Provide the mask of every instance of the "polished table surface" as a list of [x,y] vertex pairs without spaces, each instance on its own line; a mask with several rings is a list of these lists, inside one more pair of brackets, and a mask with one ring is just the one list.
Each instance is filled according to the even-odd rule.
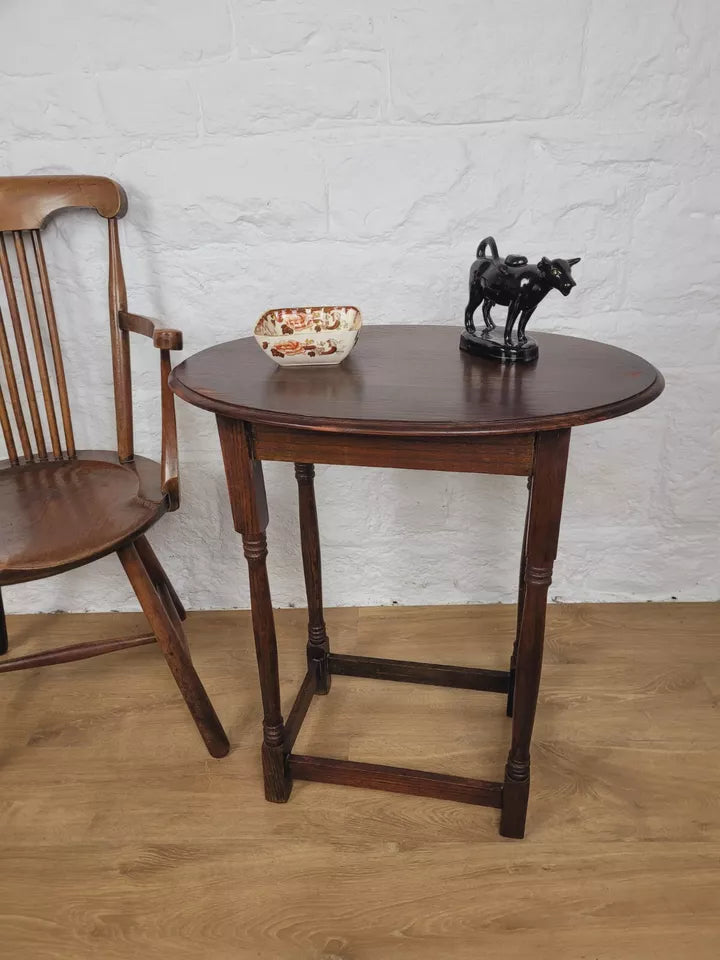
[[650,363],[627,351],[595,341],[546,333],[533,334],[540,347],[540,359],[530,364],[507,364],[468,355],[458,350],[458,329],[448,325],[380,325],[363,328],[353,353],[339,366],[282,368],[263,355],[253,337],[212,346],[177,365],[170,380],[173,390],[190,404],[254,423],[368,434],[434,434],[468,436],[563,428],[606,419],[637,409],[653,400],[663,389],[663,377]]

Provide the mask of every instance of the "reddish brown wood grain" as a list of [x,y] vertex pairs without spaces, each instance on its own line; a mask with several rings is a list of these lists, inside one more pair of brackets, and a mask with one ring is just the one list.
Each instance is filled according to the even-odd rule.
[[144,645],[156,642],[156,638],[153,632],[136,636],[84,642],[56,648],[25,656],[0,660],[0,673],[7,673],[30,668],[79,661],[108,653]]
[[316,693],[324,695],[329,692],[331,681],[328,657],[329,651],[329,640],[324,619],[322,596],[321,555],[317,513],[314,488],[314,465],[305,463],[295,463],[295,469],[299,498],[299,516],[302,560],[308,605],[308,641],[306,650],[309,667],[313,670],[316,676]]
[[503,810],[500,831],[503,836],[518,838],[524,837],[530,779],[530,746],[541,675],[548,589],[552,580],[553,565],[557,551],[570,436],[570,430],[547,431],[538,435],[530,492],[523,564],[523,599],[519,607],[519,627],[515,657],[515,672],[511,745],[506,766]]
[[134,452],[133,441],[132,389],[131,381],[129,332],[121,326],[120,313],[127,310],[127,296],[119,240],[117,220],[113,218],[108,221],[109,262],[108,283],[109,317],[116,418],[118,456],[121,461],[131,460]]
[[[653,366],[629,352],[601,343],[551,334],[539,334],[540,359],[532,364],[505,364],[470,356],[457,350],[457,330],[453,327],[397,325],[363,329],[356,349],[341,365],[330,368],[276,368],[263,357],[252,338],[217,345],[181,363],[171,375],[171,388],[186,401],[216,413],[235,527],[242,535],[249,571],[257,656],[264,709],[263,766],[266,798],[287,801],[293,777],[450,799],[501,807],[501,834],[510,837],[523,837],[530,789],[530,747],[542,662],[546,600],[557,546],[570,427],[618,416],[649,403],[663,391],[663,378]],[[327,653],[322,622],[320,552],[311,465],[317,463],[529,475],[531,487],[519,583],[518,622],[509,671],[495,671]],[[267,515],[261,459],[295,462],[300,491],[301,540],[311,628],[319,641],[310,658],[337,674],[506,692],[506,711],[513,714],[511,747],[502,784],[398,768],[289,753],[312,698],[312,685],[307,676],[290,714],[289,732],[283,740],[274,620],[265,560]]]
[[[13,436],[13,429],[8,412],[12,409],[16,428],[24,457],[26,461],[32,461],[33,453],[20,397],[20,393],[9,344],[9,339],[2,312],[0,308],[0,350],[11,403],[11,407],[7,408],[3,402],[5,413],[3,420],[3,429],[10,459],[13,466],[18,464],[17,452]],[[0,248],[0,267],[2,264],[2,252]]]
[[313,698],[317,692],[318,676],[318,667],[312,662],[303,680],[295,700],[285,723],[285,738],[284,747],[286,754],[291,752]]
[[[343,465],[385,467],[528,476],[532,462],[534,435],[474,437],[470,438],[406,437],[399,444],[396,437],[348,435],[313,431],[312,444],[316,463]],[[308,440],[307,431],[258,424],[252,428],[257,458],[265,460],[289,461],[305,455]]]
[[2,426],[3,436],[10,462],[14,466],[18,464],[18,455],[13,436],[11,423],[1,384],[0,386],[0,422]]
[[104,218],[123,217],[127,209],[127,200],[121,185],[105,177],[68,175],[0,177],[0,231],[29,230],[41,228],[52,214],[71,207],[93,209]]
[[61,447],[54,404],[38,315],[24,242],[22,234],[16,231],[13,235],[18,266],[20,273],[26,308],[40,381],[44,404],[46,417],[49,429],[53,456],[58,459],[61,455]]
[[175,392],[194,405],[252,423],[347,435],[448,437],[527,433],[574,426],[610,418],[639,408],[659,395],[665,385],[661,374],[648,362],[625,350],[599,342],[552,334],[533,334],[541,348],[539,361],[529,364],[505,364],[468,355],[458,350],[458,328],[453,326],[400,324],[363,327],[356,347],[344,362],[335,367],[279,368],[262,355],[253,337],[220,344],[190,357],[176,367],[170,381]]
[[450,800],[499,808],[502,804],[503,783],[383,765],[320,757],[291,754],[288,759],[291,776],[295,779],[338,784]]
[[[211,754],[219,757],[228,751],[227,739],[192,664],[182,626],[185,611],[144,534],[162,516],[179,505],[178,457],[173,393],[169,390],[170,350],[183,346],[180,331],[156,327],[149,319],[128,312],[117,221],[126,211],[123,189],[109,179],[89,177],[0,177],[0,271],[5,300],[0,295],[0,351],[8,400],[0,385],[0,419],[9,459],[0,465],[0,586],[47,577],[86,564],[112,552],[118,552],[154,632],[150,634],[68,646],[0,662],[0,673],[78,660],[157,639]],[[118,451],[76,450],[58,326],[40,229],[48,216],[68,206],[92,208],[108,220],[108,295]],[[161,464],[134,455],[129,337],[131,332],[149,335],[160,352],[162,447]],[[0,654],[7,653],[7,631],[0,601]],[[55,382],[45,353],[43,319],[46,325]],[[31,270],[28,254],[32,245],[37,273]],[[26,409],[32,426],[33,445],[25,418]],[[3,304],[12,326],[5,327]],[[59,423],[63,425],[65,448],[60,438]],[[4,233],[12,234],[9,250]]]
[[291,784],[287,775],[284,749],[285,732],[281,708],[276,636],[266,561],[268,511],[261,463],[253,458],[250,435],[243,422],[218,417],[217,422],[234,523],[242,538],[244,554],[247,562],[250,588],[253,628],[263,707],[263,742],[261,751],[266,798],[273,802],[284,802],[289,798]]
[[175,619],[159,594],[134,545],[130,544],[118,551],[118,555],[143,610],[149,622],[175,680],[210,754],[218,759],[229,752],[229,743],[215,711],[192,663],[184,637],[179,626],[179,618]]
[[64,366],[48,271],[43,248],[41,236],[39,230],[32,230],[32,239],[36,265],[38,273],[51,348],[57,385],[62,420],[65,438],[65,450],[68,457],[73,457],[75,453],[75,445]]
[[167,504],[162,494],[157,462],[139,457],[128,463],[120,464],[116,452],[80,450],[72,460],[35,462],[19,467],[0,464],[0,519],[5,518],[0,545],[0,584],[10,584],[45,578],[85,564],[115,551],[143,533],[167,512]]
[[[38,459],[47,459],[47,450],[38,406],[36,393],[22,321],[4,234],[0,234],[0,265],[8,308],[11,318],[16,350],[20,366],[21,374],[34,435]],[[12,367],[12,360],[7,360],[6,371]],[[15,379],[14,368],[10,376]]]
[[509,672],[479,668],[461,667],[442,664],[404,661],[363,656],[331,653],[329,657],[331,674],[345,676],[361,677],[401,682],[443,686],[459,689],[480,690],[507,693],[509,684]]

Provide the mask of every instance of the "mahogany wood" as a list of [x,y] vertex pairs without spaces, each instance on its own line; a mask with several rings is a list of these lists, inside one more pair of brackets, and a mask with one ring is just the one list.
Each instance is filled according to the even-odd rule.
[[508,691],[506,710],[506,716],[511,717],[513,713],[517,652],[523,611],[525,588],[525,569],[527,549],[528,522],[529,510],[529,492],[531,488],[531,478],[528,478],[528,498],[525,516],[525,520],[521,552],[521,558],[518,587],[517,616],[515,636],[510,664]]
[[[548,334],[538,335],[541,359],[529,365],[504,365],[457,352],[449,328],[401,326],[365,329],[353,354],[335,369],[279,369],[266,362],[251,339],[219,345],[184,361],[172,372],[171,387],[181,398],[216,413],[235,529],[241,533],[249,569],[253,620],[264,712],[263,766],[266,798],[283,801],[288,798],[293,777],[432,796],[501,807],[501,834],[523,837],[529,793],[529,753],[542,661],[546,600],[557,545],[570,427],[616,416],[650,403],[663,389],[663,376],[641,358],[605,344]],[[529,475],[530,491],[519,586],[518,623],[509,671],[493,671],[328,653],[329,673],[463,687],[507,693],[507,710],[513,714],[511,746],[503,784],[363,763],[295,755],[290,752],[313,695],[310,671],[301,688],[283,734],[274,621],[265,561],[268,515],[260,460],[294,461],[299,484],[302,544],[310,623],[315,625],[322,657],[310,656],[311,664],[324,657],[319,543],[311,464],[316,462]]]
[[[541,360],[531,364],[506,364],[470,356],[458,350],[455,326],[373,325],[362,330],[356,347],[344,362],[334,367],[280,368],[262,355],[253,337],[216,345],[185,360],[175,368],[170,382],[176,393],[194,405],[246,422],[345,435],[440,437],[530,433],[607,419],[642,407],[660,394],[664,380],[654,367],[636,355],[608,344],[554,334],[537,334]],[[319,462],[305,454],[292,457],[295,461]]]
[[168,381],[171,370],[170,352],[166,349],[161,349],[160,356],[161,407],[162,423],[161,474],[161,488],[168,501],[169,510],[173,511],[178,509],[180,504],[179,465],[176,421],[174,397],[169,388]]
[[25,335],[23,329],[22,322],[4,235],[0,233],[0,270],[2,274],[6,297],[14,334],[16,351],[18,355],[27,404],[29,409],[37,451],[39,459],[47,459],[47,453],[41,420],[39,414],[36,392],[31,370]]
[[133,454],[132,389],[131,385],[130,362],[129,331],[121,327],[120,316],[127,308],[127,296],[119,244],[117,220],[111,218],[108,222],[109,254],[109,275],[108,282],[110,327],[116,418],[118,456],[121,461],[132,460]]
[[170,511],[179,508],[180,493],[179,488],[179,471],[177,437],[174,397],[168,383],[171,370],[170,351],[182,349],[183,345],[182,332],[176,329],[156,327],[155,321],[147,317],[120,310],[118,316],[121,333],[134,332],[152,339],[154,346],[160,349],[160,376],[162,427],[161,468],[163,494],[167,494]]
[[131,544],[118,550],[118,555],[145,615],[148,620],[175,680],[210,754],[217,758],[224,756],[229,752],[229,743],[213,707],[191,661],[184,638],[173,621],[172,614],[155,588],[135,546]]
[[186,612],[184,607],[146,537],[142,534],[134,542],[142,561],[154,584],[163,586],[167,591],[181,621],[186,620]]
[[153,340],[154,346],[166,350],[179,350],[183,348],[183,339],[182,332],[176,329],[157,327],[154,320],[145,316],[121,310],[119,314],[119,324],[121,329],[143,335]]
[[330,691],[331,677],[328,663],[329,641],[323,614],[322,595],[321,558],[317,514],[314,489],[314,468],[313,464],[295,463],[295,471],[299,496],[299,516],[302,558],[308,605],[308,632],[307,655],[309,666],[315,668],[317,678],[316,693],[325,695]]
[[63,426],[65,438],[65,449],[68,457],[75,456],[75,444],[63,361],[56,319],[50,286],[49,277],[40,234],[38,230],[32,230],[32,239],[35,256],[36,265],[39,277],[53,360]]
[[[149,319],[128,312],[117,221],[126,211],[125,194],[112,180],[95,177],[0,177],[0,270],[4,299],[0,296],[0,351],[5,377],[0,393],[0,421],[9,459],[0,465],[0,586],[46,577],[90,562],[112,552],[119,552],[153,628],[153,635],[65,647],[0,663],[0,673],[84,658],[158,639],[211,753],[217,757],[227,751],[227,740],[193,668],[182,628],[183,606],[143,534],[163,515],[179,506],[178,463],[174,397],[168,386],[170,351],[182,347],[182,335],[176,330],[157,328]],[[40,229],[50,215],[65,207],[89,207],[108,220],[109,265],[108,270],[109,310],[118,447],[116,451],[76,450],[60,338]],[[129,338],[131,332],[148,335],[159,352],[161,381],[162,451],[160,464],[134,455]],[[45,352],[43,321],[46,327],[51,364]],[[0,653],[8,650],[0,636]],[[34,270],[30,262],[30,248],[34,256]]]
[[285,723],[285,739],[284,746],[286,754],[291,752],[314,695],[318,692],[318,668],[316,662],[310,662],[308,670],[303,680],[295,700]]
[[3,436],[11,465],[17,465],[19,461],[16,447],[14,441],[10,420],[1,384],[0,387],[0,421],[2,425]]
[[98,214],[107,219],[124,216],[127,209],[127,201],[122,186],[105,177],[71,175],[67,176],[38,176],[0,177],[0,232],[40,229],[52,214],[70,207],[95,209]]
[[285,733],[281,709],[277,649],[273,612],[266,564],[267,550],[266,529],[269,518],[261,463],[253,458],[250,433],[242,422],[218,416],[217,421],[235,529],[241,534],[244,554],[248,565],[253,627],[264,714],[262,756],[266,799],[275,802],[285,802],[289,798],[290,780],[287,774],[284,749]]
[[31,331],[44,402],[46,416],[49,428],[53,456],[58,459],[61,455],[61,448],[49,376],[38,316],[29,269],[27,257],[22,234],[17,231],[13,234],[17,259]]
[[[400,445],[395,437],[374,436],[366,437],[353,434],[313,433],[314,463],[383,467],[528,476],[532,465],[534,434],[472,438],[408,437]],[[306,455],[307,431],[255,424],[253,432],[256,455],[259,459],[287,461]]]
[[124,310],[118,311],[118,321],[121,330],[130,332],[134,332],[147,337],[153,339],[155,327],[154,323],[151,319],[141,315],[131,314]]
[[557,551],[570,433],[569,429],[538,434],[529,502],[524,569],[524,593],[517,649],[511,745],[505,772],[505,789],[500,831],[503,836],[520,838],[524,836],[530,777],[530,745],[539,688],[543,651],[547,594],[552,578],[553,565]]
[[[16,426],[25,460],[30,461],[34,458],[30,442],[16,377],[7,334],[3,317],[2,309],[0,309],[0,352],[2,360]],[[12,465],[17,465],[19,461],[12,433],[12,428],[5,403],[3,398],[3,431],[10,459]],[[3,268],[4,260],[2,254],[4,247],[0,235],[0,268]]]
[[331,653],[329,657],[330,674],[451,687],[456,688],[498,692],[507,694],[510,675],[508,671],[503,671],[453,666],[440,664],[393,660],[390,659]]
[[48,577],[84,564],[110,553],[139,536],[167,512],[168,506],[161,490],[158,463],[136,456],[132,462],[120,463],[115,452],[79,450],[73,459],[30,463],[17,467],[0,465],[0,522],[3,526],[0,541],[0,584],[10,584]]
[[290,772],[293,779],[339,784],[457,801],[499,808],[502,804],[503,783],[421,771],[391,766],[312,756],[290,754],[288,759]]
[[21,657],[12,658],[0,661],[0,673],[6,673],[36,667],[79,661],[119,650],[131,648],[157,642],[154,633],[147,633],[141,635],[86,642],[69,645]]
[[162,601],[164,607],[167,612],[180,642],[189,656],[190,654],[188,643],[178,611],[173,602],[168,588],[164,581],[154,585],[157,593]]

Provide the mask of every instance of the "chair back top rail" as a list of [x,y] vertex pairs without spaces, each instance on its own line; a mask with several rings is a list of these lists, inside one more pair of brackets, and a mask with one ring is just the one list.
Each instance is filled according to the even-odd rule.
[[120,185],[107,177],[54,175],[41,176],[0,177],[0,231],[12,231],[40,229],[52,214],[66,208],[91,208],[106,219],[123,217],[127,209],[127,199],[124,191]]
[[47,264],[40,231],[51,214],[68,207],[91,208],[108,221],[109,257],[108,261],[110,325],[119,459],[125,461],[133,458],[130,364],[128,333],[120,327],[119,313],[127,307],[116,219],[126,213],[126,198],[123,189],[109,178],[88,176],[30,176],[26,177],[0,177],[0,358],[4,376],[0,377],[0,423],[10,464],[75,456],[76,451],[65,371]]

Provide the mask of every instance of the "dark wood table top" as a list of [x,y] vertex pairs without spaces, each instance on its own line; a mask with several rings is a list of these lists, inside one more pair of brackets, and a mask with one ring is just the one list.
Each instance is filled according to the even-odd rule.
[[356,347],[347,359],[338,366],[282,368],[263,355],[254,338],[239,339],[207,348],[176,366],[169,381],[174,392],[190,404],[230,417],[255,423],[312,430],[381,435],[473,436],[555,429],[604,420],[635,410],[656,398],[664,388],[663,376],[649,363],[628,351],[599,342],[554,334],[533,332],[541,353],[533,364],[506,364],[467,355],[458,349],[459,327],[435,325],[379,325],[362,328]]

